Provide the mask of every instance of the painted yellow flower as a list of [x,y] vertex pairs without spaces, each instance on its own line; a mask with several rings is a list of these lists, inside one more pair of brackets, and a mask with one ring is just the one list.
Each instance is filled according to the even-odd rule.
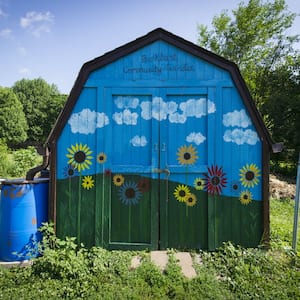
[[71,144],[71,147],[67,149],[68,153],[66,155],[68,159],[69,157],[68,164],[72,165],[80,172],[86,169],[90,169],[89,168],[92,163],[91,161],[92,159],[92,155],[91,157],[92,152],[88,146],[86,144],[84,145],[76,143],[75,146]]
[[175,189],[174,194],[175,198],[180,202],[185,202],[186,200],[186,196],[190,194],[190,190],[189,190],[188,186],[184,185],[178,185]]
[[198,158],[196,148],[191,145],[188,146],[184,145],[178,149],[177,156],[178,156],[177,159],[180,164],[185,165],[191,165],[195,163]]
[[191,207],[195,205],[197,200],[195,195],[191,193],[192,194],[188,194],[185,198],[186,198],[185,201],[186,205]]
[[124,176],[123,176],[119,174],[118,174],[114,176],[113,179],[113,183],[117,186],[122,186],[124,183]]
[[107,157],[105,153],[103,152],[102,152],[98,154],[97,157],[97,162],[101,164],[105,163],[107,159]]
[[93,180],[92,176],[84,176],[82,180],[82,186],[83,188],[88,190],[94,187],[94,178]]
[[201,178],[196,178],[194,181],[194,186],[196,190],[203,190],[205,186],[205,180]]
[[240,180],[243,186],[247,187],[248,188],[252,188],[259,183],[260,172],[259,168],[254,164],[247,164],[241,169],[240,170]]
[[252,197],[253,197],[251,192],[247,190],[246,191],[242,191],[240,194],[239,201],[240,199],[240,201],[243,205],[247,205],[252,201]]

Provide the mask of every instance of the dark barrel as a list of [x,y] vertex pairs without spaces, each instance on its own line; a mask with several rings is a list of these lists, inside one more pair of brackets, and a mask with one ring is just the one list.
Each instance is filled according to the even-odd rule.
[[37,178],[32,181],[22,180],[23,179],[13,180],[7,180],[2,182],[2,188],[0,202],[0,260],[5,261],[20,261],[29,259],[38,256],[38,251],[37,244],[41,239],[41,235],[38,231],[38,229],[42,224],[48,220],[48,198],[49,178]]

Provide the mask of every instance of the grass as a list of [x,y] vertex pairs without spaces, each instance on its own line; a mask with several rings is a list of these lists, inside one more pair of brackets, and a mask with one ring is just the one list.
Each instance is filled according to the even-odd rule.
[[[288,249],[292,247],[293,226],[294,218],[294,207],[295,201],[288,198],[280,200],[275,199],[271,199],[270,204],[270,214],[271,240],[273,249],[279,248],[280,249]],[[297,240],[297,244],[298,254],[300,255],[299,248],[300,250],[300,235],[298,230]]]
[[[93,248],[89,250],[77,247],[73,238],[62,240],[56,239],[51,226],[43,227],[45,240],[43,250],[43,256],[35,260],[31,267],[6,269],[0,268],[0,299],[137,299],[300,299],[300,271],[299,256],[290,251],[293,221],[293,201],[288,199],[280,201],[271,199],[271,250],[255,249],[245,249],[228,243],[214,252],[191,253],[193,257],[200,256],[203,264],[195,263],[197,277],[190,280],[183,276],[174,256],[175,249],[169,251],[170,258],[166,270],[162,273],[150,260],[150,254],[145,251],[138,252],[130,251],[110,251],[100,248]],[[131,258],[138,254],[142,259],[142,264],[135,269],[130,268]]]

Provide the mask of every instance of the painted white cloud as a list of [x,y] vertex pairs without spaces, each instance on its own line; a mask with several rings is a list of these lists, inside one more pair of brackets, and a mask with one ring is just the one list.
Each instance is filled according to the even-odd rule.
[[215,103],[210,100],[208,100],[207,104],[208,102],[208,114],[215,113],[216,112],[216,108]]
[[100,112],[92,111],[89,109],[83,109],[81,112],[72,114],[68,122],[71,128],[72,133],[91,134],[93,134],[97,128],[101,128],[109,124],[109,119],[105,113]]
[[132,112],[128,109],[123,110],[125,111],[119,112],[114,113],[112,117],[115,122],[119,125],[124,125],[122,124],[129,125],[136,125],[137,123],[138,115],[136,112]]
[[129,96],[118,96],[115,100],[115,105],[120,109],[129,108],[136,109],[139,104],[139,99],[137,97],[133,98]]
[[168,110],[171,105],[170,105],[166,102],[160,97],[154,97],[152,103],[152,117],[155,119],[159,121],[166,120],[169,112]]
[[201,134],[203,133],[197,132],[192,132],[186,137],[186,141],[190,143],[195,143],[196,145],[200,145],[202,143],[206,140],[206,137]]
[[210,100],[206,100],[206,98],[201,98],[199,99],[190,99],[185,102],[181,102],[179,107],[183,113],[184,114],[188,117],[193,117],[200,118],[204,116],[208,113],[214,113],[216,110],[215,104],[211,101]]
[[186,122],[187,118],[184,114],[179,114],[178,112],[174,112],[176,113],[173,113],[169,115],[169,119],[170,123],[177,123],[184,124]]
[[27,12],[25,16],[20,19],[20,26],[25,29],[28,29],[34,36],[38,37],[43,33],[47,33],[51,31],[50,28],[50,23],[51,25],[54,21],[54,15],[49,12],[49,11],[44,13],[42,12],[30,11],[32,12]]
[[151,109],[151,102],[149,101],[144,101],[140,104],[141,110],[141,117],[145,120],[150,120],[152,118]]
[[133,137],[130,141],[130,144],[131,142],[132,146],[137,147],[145,147],[147,144],[148,143],[146,137],[144,136],[139,136],[137,135]]
[[174,114],[177,110],[178,105],[173,101],[166,102],[160,97],[154,97],[152,102],[148,101],[144,101],[140,104],[141,110],[141,117],[146,120],[151,120],[149,119],[153,118],[159,121],[166,120],[169,114]]
[[247,144],[251,145],[255,145],[259,140],[258,136],[256,132],[250,129],[242,130],[244,129],[237,129],[239,128],[232,130],[226,130],[224,134],[223,138],[225,142],[230,142],[235,143],[238,145]]
[[152,103],[149,101],[145,101],[140,104],[141,110],[141,117],[146,120],[153,118],[159,121],[168,119],[172,123],[185,123],[188,117],[193,117],[200,118],[208,113],[214,113],[216,110],[215,104],[211,101],[204,98],[196,99],[190,99],[186,101],[182,102],[178,105],[176,102],[172,101],[166,102],[160,97],[154,97]]
[[232,112],[227,113],[223,115],[223,125],[227,127],[232,127],[236,126],[239,127],[246,128],[252,124],[251,121],[246,112],[243,108],[239,111],[235,110]]

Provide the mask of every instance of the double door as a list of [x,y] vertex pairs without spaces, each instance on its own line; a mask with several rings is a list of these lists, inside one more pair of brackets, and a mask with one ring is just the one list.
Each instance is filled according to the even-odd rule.
[[209,99],[209,94],[207,88],[107,88],[104,93],[106,113],[112,116],[110,125],[105,132],[105,139],[104,150],[107,155],[107,168],[104,172],[105,182],[104,204],[105,216],[103,224],[104,228],[104,246],[113,249],[164,249],[168,248],[191,249],[205,249],[208,245],[208,209],[207,194],[204,188],[205,183],[204,176],[210,159],[208,150],[210,141],[209,134],[210,113],[214,108],[213,104]]

